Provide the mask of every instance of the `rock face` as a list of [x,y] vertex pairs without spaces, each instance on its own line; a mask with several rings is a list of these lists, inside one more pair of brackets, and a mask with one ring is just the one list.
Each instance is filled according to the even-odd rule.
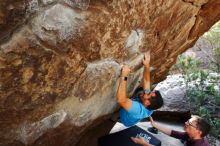
[[220,0],[147,0],[124,1],[120,0],[102,0],[96,1],[80,0],[1,0],[0,5],[0,130],[0,145],[75,145],[78,140],[84,131],[98,119],[111,113],[117,109],[117,104],[115,98],[115,94],[117,87],[117,80],[120,73],[120,65],[124,63],[128,64],[133,68],[133,72],[130,76],[128,82],[128,90],[130,95],[135,87],[138,86],[142,78],[142,73],[141,62],[144,52],[150,49],[152,54],[151,66],[155,68],[152,72],[152,81],[155,83],[165,79],[170,67],[175,63],[176,57],[194,44],[196,40],[216,22],[220,19]]
[[186,92],[184,79],[181,74],[177,74],[175,75],[169,75],[166,80],[163,81],[158,84],[155,88],[155,90],[159,90],[161,93],[163,97],[164,101],[164,106],[158,110],[161,111],[171,111],[181,113],[187,112],[190,110],[190,106],[189,101],[186,96]]

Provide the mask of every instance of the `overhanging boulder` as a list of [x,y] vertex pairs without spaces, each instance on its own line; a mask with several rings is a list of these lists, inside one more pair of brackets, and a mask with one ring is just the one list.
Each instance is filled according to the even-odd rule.
[[[111,0],[101,0],[97,1],[81,0],[1,0],[0,5],[0,130],[0,145],[74,145],[78,140],[86,129],[92,125],[96,120],[101,121],[103,117],[113,112],[118,108],[115,98],[115,94],[117,87],[117,80],[120,73],[120,65],[126,63],[132,66],[133,71],[128,80],[128,90],[130,95],[134,88],[138,86],[142,78],[142,73],[141,62],[144,52],[151,49],[151,65],[154,69],[151,74],[153,83],[157,83],[165,79],[170,67],[175,63],[177,56],[192,46],[201,35],[220,19],[220,2],[216,0],[137,0],[133,1]],[[28,135],[28,131],[33,132]],[[41,128],[36,129],[37,126]]]

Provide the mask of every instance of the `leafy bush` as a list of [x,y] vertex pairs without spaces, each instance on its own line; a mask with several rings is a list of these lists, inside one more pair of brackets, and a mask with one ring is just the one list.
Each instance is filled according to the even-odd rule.
[[219,94],[215,94],[213,97],[216,104],[216,105],[220,106],[220,95]]
[[214,56],[214,60],[211,60],[212,66],[211,64],[212,70],[213,68],[216,72],[220,72],[220,38],[219,40],[220,36],[220,21],[218,22],[207,32],[202,36],[207,39],[211,45],[212,46],[211,50],[212,49]]
[[214,57],[208,56],[209,61],[209,65],[207,69],[201,69],[200,66],[203,62],[201,60],[186,56],[182,55],[178,57],[177,62],[171,70],[181,72],[183,75],[186,88],[186,96],[189,98],[191,111],[193,114],[197,114],[205,119],[207,119],[211,126],[212,127],[211,134],[220,139],[220,120],[219,116],[215,116],[220,113],[220,85],[219,80],[220,82],[220,76],[211,76],[210,72],[215,72],[219,74],[220,72],[220,21],[211,28],[209,32],[205,33],[203,37],[211,44],[211,49]]
[[219,91],[216,90],[215,87],[218,82],[218,78],[216,78],[210,77],[210,75],[208,71],[200,69],[199,66],[201,62],[201,60],[191,58],[191,57],[184,56],[180,56],[178,59],[177,65],[176,65],[182,73],[184,77],[186,88],[186,95],[189,99],[190,101],[191,113],[199,115],[205,119],[207,119],[210,124],[212,128],[211,132],[214,136],[219,137],[220,135],[220,127],[219,129],[220,123],[220,118],[216,117],[213,116],[212,109],[217,107],[217,109],[220,109],[220,107],[217,106],[220,105],[220,95]]

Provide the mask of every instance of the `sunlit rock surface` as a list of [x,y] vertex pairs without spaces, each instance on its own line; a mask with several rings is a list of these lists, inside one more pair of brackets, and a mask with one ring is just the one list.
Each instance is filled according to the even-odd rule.
[[183,76],[179,74],[175,74],[177,75],[169,75],[166,80],[163,81],[158,84],[155,89],[160,91],[164,99],[164,105],[163,107],[158,110],[160,111],[168,111],[182,113],[187,112],[190,110],[190,106],[189,101],[186,95],[186,91],[185,82]]
[[117,87],[117,80],[120,73],[120,68],[121,64],[126,63],[132,67],[133,71],[128,80],[128,90],[130,95],[133,91],[133,89],[139,85],[142,75],[141,61],[143,57],[144,51],[151,50],[152,81],[156,83],[166,78],[166,76],[170,68],[175,62],[177,56],[193,45],[196,40],[216,22],[220,19],[220,1],[218,0],[137,0],[133,1],[111,0],[90,1],[85,0],[2,0],[0,2],[0,130],[0,145],[75,145],[85,130],[92,125],[101,121],[104,117],[117,109],[117,104],[115,99],[115,95]]

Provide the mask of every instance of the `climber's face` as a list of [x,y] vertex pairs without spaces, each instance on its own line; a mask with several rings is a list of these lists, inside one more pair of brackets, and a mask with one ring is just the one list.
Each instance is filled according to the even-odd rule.
[[150,92],[148,93],[143,93],[140,95],[140,99],[142,103],[144,106],[144,107],[148,107],[151,103],[150,102],[150,98],[153,98],[151,97],[156,96],[155,92]]

